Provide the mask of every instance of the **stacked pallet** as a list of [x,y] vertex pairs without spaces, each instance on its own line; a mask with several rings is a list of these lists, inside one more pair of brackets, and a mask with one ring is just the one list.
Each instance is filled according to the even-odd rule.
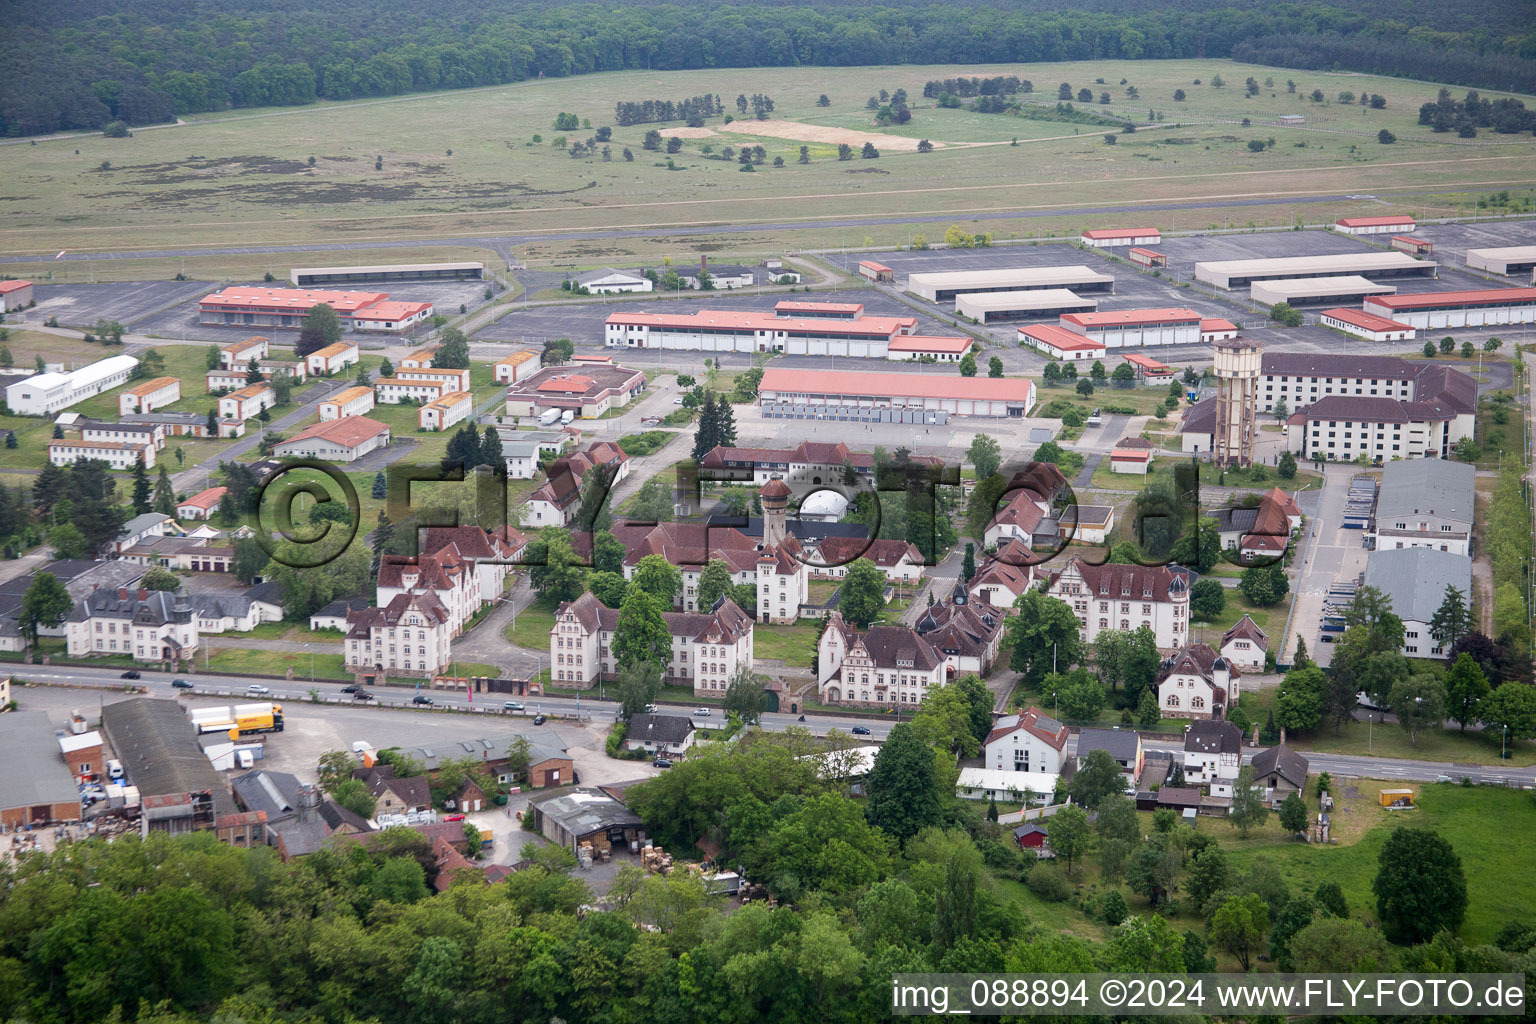
[[661,847],[651,846],[641,848],[640,855],[642,869],[650,873],[669,874],[673,866],[673,859],[671,855],[665,853]]

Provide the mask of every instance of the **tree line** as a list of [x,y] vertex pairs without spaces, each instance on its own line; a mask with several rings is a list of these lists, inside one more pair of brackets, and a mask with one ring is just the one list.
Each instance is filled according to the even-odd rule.
[[704,118],[723,115],[724,108],[719,95],[701,95],[677,101],[663,100],[617,101],[615,115],[616,123],[621,126],[629,126],[637,124],[674,121],[701,122]]
[[1422,104],[1419,109],[1418,124],[1431,127],[1436,134],[1455,130],[1462,137],[1475,137],[1479,128],[1492,127],[1498,134],[1515,134],[1536,129],[1536,112],[1528,111],[1523,102],[1512,98],[1489,99],[1481,97],[1476,90],[1469,91],[1461,101],[1454,100],[1448,88],[1441,87],[1435,102]]
[[1021,92],[1028,93],[1033,91],[1032,82],[1013,76],[998,76],[986,78],[970,77],[935,80],[925,83],[923,97],[936,99],[945,94],[963,98],[994,95],[1009,95]]
[[1400,24],[1392,4],[1368,4],[1362,9],[1284,4],[1245,8],[1202,3],[1122,13],[925,5],[876,10],[854,5],[733,7],[720,4],[611,10],[588,5],[423,7],[400,0],[339,0],[321,5],[280,4],[170,8],[143,0],[123,0],[109,16],[83,2],[23,6],[0,39],[0,134],[19,136],[69,129],[98,129],[113,121],[143,124],[232,107],[288,105],[481,86],[615,70],[870,65],[1224,57],[1302,67],[1331,67],[1536,92],[1535,32],[1506,6],[1488,5],[1465,23],[1435,9],[1421,13],[1437,30]]
[[1233,59],[1250,63],[1314,70],[1348,69],[1356,72],[1523,92],[1536,91],[1536,63],[1527,56],[1535,51],[1536,33],[1514,41],[1518,48],[1505,51],[1485,47],[1486,38],[1476,33],[1433,33],[1414,31],[1401,34],[1377,29],[1351,35],[1334,32],[1267,35],[1239,42],[1230,51]]

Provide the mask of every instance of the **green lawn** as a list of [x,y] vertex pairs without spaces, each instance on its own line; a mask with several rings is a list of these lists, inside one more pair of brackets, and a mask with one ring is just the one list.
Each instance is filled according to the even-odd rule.
[[[351,680],[354,673],[344,668],[343,654],[289,652],[245,649],[220,649],[209,656],[207,668],[222,672],[283,677],[289,668],[293,669],[295,683],[311,680]],[[500,676],[500,670],[494,666],[470,662],[456,662],[450,668],[461,676]],[[411,685],[419,680],[391,678],[390,682]]]
[[[1471,945],[1489,942],[1506,921],[1529,920],[1536,911],[1536,887],[1515,881],[1529,876],[1529,852],[1523,843],[1511,840],[1536,828],[1536,806],[1527,792],[1497,788],[1412,784],[1419,805],[1417,811],[1387,812],[1374,803],[1374,796],[1384,783],[1361,782],[1358,787],[1364,799],[1346,802],[1334,815],[1335,829],[1358,829],[1352,818],[1362,818],[1369,824],[1357,842],[1321,848],[1279,837],[1277,825],[1242,840],[1231,825],[1201,819],[1200,828],[1218,835],[1237,866],[1245,867],[1261,858],[1279,868],[1294,892],[1325,879],[1339,883],[1354,917],[1375,921],[1375,901],[1370,889],[1379,853],[1391,830],[1400,826],[1433,828],[1457,850],[1466,873],[1469,902],[1467,918],[1458,934]],[[1347,793],[1347,780],[1336,780],[1336,797]]]
[[515,621],[509,624],[503,635],[509,642],[516,646],[539,651],[548,651],[550,642],[549,635],[554,625],[554,611],[537,599],[516,615]]
[[814,620],[804,620],[791,625],[771,625],[759,624],[754,628],[753,645],[755,660],[781,660],[794,667],[808,667],[814,652],[819,623]]
[[1193,628],[1208,637],[1217,636],[1233,626],[1245,614],[1250,615],[1256,624],[1270,634],[1272,640],[1278,642],[1278,633],[1284,626],[1294,594],[1290,593],[1279,603],[1268,608],[1262,608],[1252,604],[1236,588],[1223,590],[1226,602],[1222,612],[1210,621],[1192,619]]
[[[1508,761],[1500,760],[1500,736],[1496,733],[1485,733],[1473,727],[1462,733],[1453,723],[1449,728],[1419,731],[1416,744],[1411,742],[1405,729],[1396,724],[1379,722],[1373,725],[1358,721],[1343,726],[1341,734],[1336,736],[1331,726],[1324,726],[1311,735],[1288,737],[1288,743],[1298,749],[1327,753],[1372,754],[1376,756],[1483,765],[1528,765],[1536,762],[1536,743],[1526,740],[1509,741],[1508,748],[1514,753]],[[1455,778],[1457,772],[1452,768],[1445,773]]]
[[1320,485],[1321,475],[1313,471],[1298,467],[1294,477],[1289,479],[1281,478],[1274,466],[1256,466],[1249,469],[1228,469],[1224,471],[1210,462],[1200,462],[1200,480],[1202,484],[1235,487],[1250,487],[1261,493],[1277,486],[1288,492],[1306,488],[1314,488]]

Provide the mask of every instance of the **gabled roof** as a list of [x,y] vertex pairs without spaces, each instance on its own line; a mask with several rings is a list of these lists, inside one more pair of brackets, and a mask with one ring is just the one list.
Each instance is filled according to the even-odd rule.
[[1252,764],[1255,783],[1273,772],[1299,789],[1304,789],[1310,762],[1297,752],[1283,745],[1279,745],[1262,751],[1254,756]]
[[305,440],[319,439],[348,448],[353,448],[390,430],[386,424],[365,416],[345,416],[337,419],[313,424],[274,446],[275,449],[281,449]]
[[672,743],[683,742],[694,730],[693,722],[688,716],[643,713],[632,716],[626,734],[627,739],[639,742],[655,742]]
[[1064,724],[1048,716],[1037,708],[1031,707],[1023,712],[998,719],[985,741],[987,745],[1016,731],[1022,730],[1038,738],[1059,751],[1064,751],[1071,731]]
[[1003,614],[986,602],[975,606],[946,602],[928,607],[920,616],[915,626],[918,633],[938,650],[947,656],[970,657],[984,657],[993,646],[1003,629]]
[[1106,750],[1116,761],[1134,762],[1140,742],[1139,733],[1129,730],[1084,728],[1079,731],[1076,753],[1080,761],[1094,750]]
[[1245,614],[1236,624],[1223,634],[1220,644],[1223,648],[1234,639],[1247,639],[1263,650],[1267,650],[1269,641],[1267,633],[1255,624],[1250,615]]
[[[1143,566],[1126,563],[1106,563],[1096,567],[1075,556],[1067,565],[1080,575],[1091,597],[1167,602],[1187,593],[1187,584],[1165,566]],[[1064,570],[1059,570],[1051,575],[1052,586],[1058,581]]]
[[922,554],[913,543],[898,539],[876,539],[828,536],[818,541],[816,546],[821,558],[821,562],[828,566],[841,566],[862,557],[882,568],[896,566],[905,557],[911,565],[922,565]]
[[1184,748],[1185,752],[1202,753],[1240,754],[1242,746],[1242,735],[1239,729],[1230,722],[1210,720],[1196,720],[1186,729]]

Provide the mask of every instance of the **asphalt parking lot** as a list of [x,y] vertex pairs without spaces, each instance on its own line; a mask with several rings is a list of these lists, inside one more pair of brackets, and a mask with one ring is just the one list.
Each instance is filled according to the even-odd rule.
[[[227,327],[207,326],[200,323],[198,301],[204,292],[211,290],[207,284],[200,284],[199,289],[178,305],[146,317],[132,325],[135,332],[174,338],[186,338],[225,341],[243,334],[266,334],[279,344],[291,344],[298,332],[256,325]],[[350,285],[348,290],[386,292],[395,300],[433,302],[439,311],[447,315],[457,315],[461,305],[471,309],[484,302],[483,293],[485,283],[476,281],[442,281],[438,282],[391,282],[376,284],[363,283]],[[343,338],[374,348],[401,342],[399,336],[346,332]],[[288,287],[287,281],[273,282],[272,287]],[[261,287],[264,282],[246,282],[244,286]]]
[[[1536,244],[1536,222],[1529,220],[1501,220],[1479,222],[1437,225],[1420,225],[1412,234],[1435,244],[1435,258],[1444,268],[1447,264],[1464,265],[1466,250],[1470,248],[1492,248]],[[1529,278],[1517,275],[1511,278],[1493,278],[1494,283],[1529,284]],[[1480,273],[1473,276],[1480,280],[1485,280]]]
[[37,305],[25,314],[28,320],[40,323],[52,315],[63,326],[89,327],[102,318],[118,321],[136,330],[140,321],[162,309],[194,300],[215,288],[211,283],[196,281],[155,281],[94,284],[38,284],[35,289]]

